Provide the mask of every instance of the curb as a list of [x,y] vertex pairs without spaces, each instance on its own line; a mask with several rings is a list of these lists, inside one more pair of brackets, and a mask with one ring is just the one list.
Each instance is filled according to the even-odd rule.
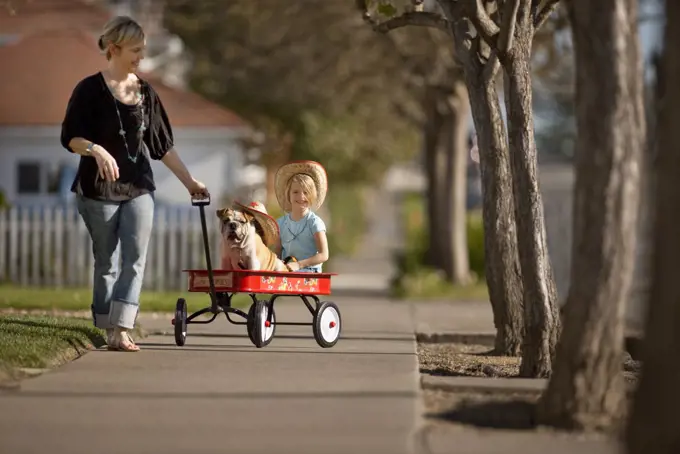
[[[489,333],[457,333],[453,332],[449,333],[434,332],[430,333],[426,332],[415,332],[416,343],[448,343],[471,344],[481,345],[494,348],[495,334]],[[624,350],[630,355],[633,360],[639,361],[642,359],[643,345],[643,338],[642,334],[636,332],[627,334],[624,338]]]
[[437,376],[423,375],[421,378],[421,388],[425,390],[438,390],[452,392],[464,392],[518,394],[539,394],[544,391],[548,383],[548,379],[512,378],[489,378],[462,376]]
[[436,332],[432,333],[416,332],[415,334],[417,343],[448,343],[471,344],[482,345],[492,347],[494,346],[495,338],[495,334],[489,333],[438,333]]

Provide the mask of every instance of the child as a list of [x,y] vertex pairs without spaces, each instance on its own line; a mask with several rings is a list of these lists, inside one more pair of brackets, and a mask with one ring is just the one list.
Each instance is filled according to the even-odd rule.
[[[287,262],[292,271],[311,272],[322,273],[322,264],[328,260],[329,256],[325,222],[315,212],[323,204],[327,191],[327,175],[325,169],[319,163],[312,161],[294,161],[283,166],[278,170],[275,179],[275,191],[280,206],[286,214],[277,220],[280,233],[279,241],[275,247],[275,252]],[[295,260],[288,262],[288,257],[294,257]]]

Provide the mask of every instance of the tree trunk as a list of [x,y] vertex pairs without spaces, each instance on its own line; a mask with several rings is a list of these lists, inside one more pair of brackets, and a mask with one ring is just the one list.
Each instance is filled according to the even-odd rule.
[[509,142],[512,169],[519,256],[523,280],[525,337],[523,342],[520,375],[524,377],[548,377],[552,370],[552,362],[560,329],[560,318],[555,285],[547,247],[542,198],[539,188],[537,169],[537,156],[534,131],[532,103],[531,50],[533,35],[532,18],[530,12],[530,2],[522,0],[518,12],[515,41],[511,51],[502,61],[506,76],[506,108],[508,120]]
[[265,170],[266,178],[265,182],[266,194],[266,199],[265,204],[268,206],[277,206],[278,202],[276,198],[275,189],[275,178],[276,172],[278,168],[270,164],[266,166]]
[[656,157],[655,221],[653,241],[652,281],[647,306],[645,345],[643,356],[644,371],[636,391],[626,437],[628,452],[632,454],[654,453],[659,454],[674,454],[680,451],[680,419],[677,412],[680,407],[680,363],[676,360],[680,346],[680,289],[678,283],[678,258],[680,254],[680,236],[677,231],[680,220],[680,186],[677,179],[680,174],[680,135],[677,130],[680,120],[680,51],[676,44],[680,41],[680,1],[666,1],[666,24],[662,67],[664,84],[662,88],[663,97],[657,123],[658,139]]
[[486,280],[496,329],[495,352],[500,355],[516,356],[520,354],[524,328],[521,273],[519,268],[510,161],[505,130],[493,77],[484,78],[484,68],[477,55],[471,53],[469,39],[462,23],[455,29],[456,52],[462,64],[478,141],[483,199],[483,213]]
[[445,239],[444,270],[448,281],[455,284],[464,285],[469,283],[470,277],[469,257],[467,235],[467,163],[468,149],[467,145],[468,129],[468,117],[470,110],[467,92],[463,81],[459,81],[454,84],[449,101],[449,121],[445,127],[447,132],[445,145],[447,150],[446,157],[446,190],[443,209],[444,217],[443,229],[442,234]]
[[636,222],[640,192],[640,168],[646,133],[643,102],[642,71],[637,30],[637,5],[631,0],[602,0],[598,2],[568,2],[575,46],[577,137],[571,284],[564,312],[564,331],[559,342],[554,372],[540,406],[540,417],[544,423],[571,429],[607,428],[621,411],[624,400],[622,366],[625,303],[632,283],[636,236]]
[[448,281],[454,284],[465,284],[469,282],[469,262],[466,229],[466,199],[467,121],[469,105],[464,85],[460,82],[454,82],[451,88],[429,87],[425,100],[427,120],[424,130],[425,154],[425,167],[427,176],[428,194],[427,201],[429,248],[426,260],[428,265],[443,271]]
[[439,91],[436,87],[428,87],[425,97],[424,104],[426,115],[426,119],[424,127],[424,152],[427,187],[427,201],[428,249],[426,258],[426,264],[437,269],[443,269],[441,250],[443,250],[442,237],[439,232],[443,223],[441,208],[442,204],[442,197],[445,192],[445,151],[441,145],[441,139],[444,122],[444,114],[442,113],[441,98]]

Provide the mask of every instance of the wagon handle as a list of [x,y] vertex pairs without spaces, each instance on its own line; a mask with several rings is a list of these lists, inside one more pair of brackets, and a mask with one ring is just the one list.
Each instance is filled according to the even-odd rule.
[[199,208],[202,232],[206,263],[209,281],[211,302],[211,311],[213,314],[217,314],[217,299],[214,280],[214,275],[211,262],[209,241],[205,211],[205,206],[210,205],[210,196],[206,199],[199,200],[192,198],[192,205]]
[[210,205],[211,200],[209,194],[207,197],[203,198],[200,197],[194,198],[193,195],[191,201],[193,206],[197,206],[201,207],[202,206],[206,206]]

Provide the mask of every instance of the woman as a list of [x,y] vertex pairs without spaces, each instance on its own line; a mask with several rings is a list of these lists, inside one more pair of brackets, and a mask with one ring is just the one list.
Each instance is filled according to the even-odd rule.
[[79,167],[71,189],[76,195],[77,207],[93,241],[94,279],[92,309],[95,326],[106,330],[109,349],[130,352],[140,350],[127,331],[134,327],[138,311],[148,245],[153,223],[155,186],[150,159],[161,160],[185,186],[191,196],[208,197],[208,192],[204,184],[194,179],[173,148],[173,133],[160,98],[151,86],[135,74],[145,50],[145,34],[139,24],[127,17],[115,17],[106,24],[98,44],[108,63],[107,68],[83,79],[76,86],[68,103],[61,133],[61,143],[67,150],[81,155]]

